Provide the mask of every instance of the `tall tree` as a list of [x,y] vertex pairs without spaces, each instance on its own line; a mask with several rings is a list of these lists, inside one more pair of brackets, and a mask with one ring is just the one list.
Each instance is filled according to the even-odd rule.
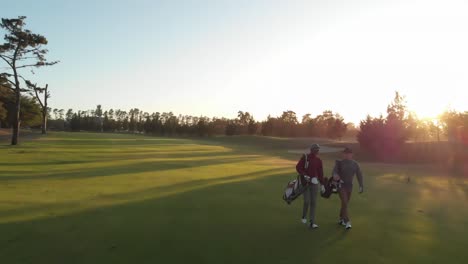
[[73,114],[71,119],[70,122],[70,127],[71,131],[74,131],[79,132],[81,129],[81,122],[80,124],[81,114],[79,110],[78,113]]
[[292,137],[296,136],[296,130],[295,132],[298,123],[297,116],[295,112],[290,110],[286,110],[288,111],[283,111],[283,114],[277,119],[282,123],[278,124],[280,125],[279,130],[279,136],[287,136]]
[[258,128],[258,124],[253,118],[252,116],[252,120],[251,118],[248,125],[248,134],[251,135],[255,135],[257,132]]
[[[28,126],[36,126],[40,125],[40,106],[35,99],[25,95],[21,95],[22,107],[20,113],[20,119],[22,120],[22,124]],[[14,122],[15,116],[15,97],[14,93],[11,89],[5,88],[0,86],[0,101],[3,106],[4,110],[0,110],[3,114],[2,122],[2,126],[7,127],[11,127]]]
[[129,125],[128,123],[129,128],[129,132],[134,133],[135,133],[136,125],[136,116],[139,111],[138,109],[130,109],[129,114],[130,118],[129,119]]
[[393,100],[387,107],[387,116],[385,119],[381,116],[380,118],[371,118],[369,115],[366,120],[361,121],[360,127],[360,131],[358,135],[358,140],[361,146],[362,147],[378,157],[379,159],[388,160],[395,159],[403,151],[402,147],[408,138],[408,116],[409,116],[404,98],[397,91]]
[[405,97],[401,95],[398,91],[395,91],[395,96],[393,100],[387,107],[387,119],[391,119],[404,120],[407,115],[407,110]]
[[22,86],[21,80],[25,80],[19,71],[27,68],[49,66],[57,63],[57,61],[51,62],[47,62],[45,56],[49,50],[43,48],[43,45],[47,45],[47,39],[41,35],[32,33],[31,31],[24,28],[26,16],[19,16],[21,17],[10,19],[2,19],[0,25],[6,32],[4,39],[6,42],[0,45],[0,57],[6,64],[11,72],[1,72],[0,76],[5,79],[11,84],[11,88],[15,94],[15,112],[11,145],[18,145],[19,132],[21,119],[20,113],[21,107],[21,93],[28,90]]
[[67,122],[70,122],[73,116],[73,109],[70,108],[70,110],[69,108],[65,115],[65,118]]
[[7,79],[0,76],[0,128],[2,128],[2,120],[5,120],[7,117],[7,110],[5,106],[4,106],[6,99],[7,97],[8,99],[8,94],[11,92],[9,82],[8,84]]
[[255,133],[257,128],[256,125],[254,118],[249,112],[238,111],[238,119],[234,121],[235,134],[253,134]]
[[108,115],[108,111],[105,111],[103,115],[104,117],[103,116],[103,120],[102,124],[103,122],[102,128],[103,132],[107,132],[111,130],[111,123]]
[[58,119],[63,120],[64,120],[64,118],[65,110],[63,109],[59,109],[58,112]]
[[103,112],[102,107],[101,105],[97,105],[97,107],[93,114],[95,114],[98,126],[98,130],[101,132],[103,132]]
[[7,111],[2,102],[0,100],[0,128],[2,128],[2,120],[4,120],[7,116]]
[[392,102],[388,105],[387,109],[386,128],[385,142],[387,143],[387,152],[391,153],[396,151],[405,143],[409,136],[408,131],[408,113],[406,104],[405,97],[400,95],[398,92],[395,92],[395,96]]
[[295,124],[299,123],[298,122],[297,117],[295,112],[290,110],[286,110],[288,111],[283,111],[283,113],[279,119],[286,123]]
[[330,117],[329,120],[329,124],[327,128],[327,137],[333,139],[340,139],[340,141],[345,134],[347,130],[347,126],[348,126],[344,121],[344,119],[340,114],[336,113],[335,115]]
[[[48,84],[43,88],[37,86],[37,84],[33,84],[29,81],[26,81],[27,86],[31,91],[32,94],[36,99],[39,103],[41,107],[41,115],[42,119],[41,126],[42,134],[46,134],[47,132],[47,125],[48,99],[50,98],[50,94],[48,90]],[[42,99],[41,100],[40,94],[44,94],[44,98]]]

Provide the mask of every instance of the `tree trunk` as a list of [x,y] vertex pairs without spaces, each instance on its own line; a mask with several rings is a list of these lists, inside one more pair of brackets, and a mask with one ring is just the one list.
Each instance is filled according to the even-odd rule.
[[42,114],[42,134],[47,134],[47,117],[48,99],[48,85],[47,83],[45,88],[44,95],[44,102]]
[[15,114],[13,124],[13,131],[12,136],[11,145],[17,145],[18,143],[20,127],[20,121],[21,99],[21,95],[20,84],[16,67],[16,61],[19,49],[20,49],[20,45],[17,45],[15,52],[13,57],[12,68],[14,74],[15,84],[15,100],[16,98],[15,105]]
[[15,94],[16,96],[15,109],[15,113],[13,125],[13,131],[12,136],[11,145],[17,145],[18,143],[20,127],[20,92],[18,88]]
[[42,112],[42,134],[47,134],[47,110],[43,111]]

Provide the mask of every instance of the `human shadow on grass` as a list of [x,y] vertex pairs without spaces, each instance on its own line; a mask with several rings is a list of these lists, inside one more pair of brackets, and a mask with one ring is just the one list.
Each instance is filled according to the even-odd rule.
[[[194,181],[167,187],[154,188],[143,191],[106,197],[122,203],[64,215],[54,215],[41,219],[0,224],[0,257],[7,263],[164,263],[218,263],[221,259],[225,263],[275,263],[279,259],[303,262],[313,260],[322,248],[332,246],[336,241],[326,239],[334,233],[342,234],[341,230],[334,231],[327,226],[315,231],[308,230],[298,223],[292,223],[291,209],[280,198],[284,180],[291,175],[272,169],[258,172],[215,179]],[[73,204],[62,205],[73,210]],[[165,190],[168,195],[158,195]],[[152,198],[151,193],[158,197]]]

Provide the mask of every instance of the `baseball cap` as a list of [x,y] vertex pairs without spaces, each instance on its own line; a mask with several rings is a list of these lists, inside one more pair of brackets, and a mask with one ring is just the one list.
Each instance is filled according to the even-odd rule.
[[344,151],[343,149],[343,153],[349,153],[347,154],[353,153],[352,149],[348,147],[345,147]]

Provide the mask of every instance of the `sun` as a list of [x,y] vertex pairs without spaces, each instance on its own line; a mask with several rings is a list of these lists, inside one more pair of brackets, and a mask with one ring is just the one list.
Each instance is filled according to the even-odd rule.
[[421,119],[434,119],[438,117],[442,112],[432,109],[428,108],[424,108],[422,109],[415,110],[412,112],[416,113],[417,117]]
[[448,109],[447,107],[433,100],[424,100],[419,102],[408,105],[408,110],[411,112],[416,114],[418,118],[423,119],[431,120],[436,119]]

